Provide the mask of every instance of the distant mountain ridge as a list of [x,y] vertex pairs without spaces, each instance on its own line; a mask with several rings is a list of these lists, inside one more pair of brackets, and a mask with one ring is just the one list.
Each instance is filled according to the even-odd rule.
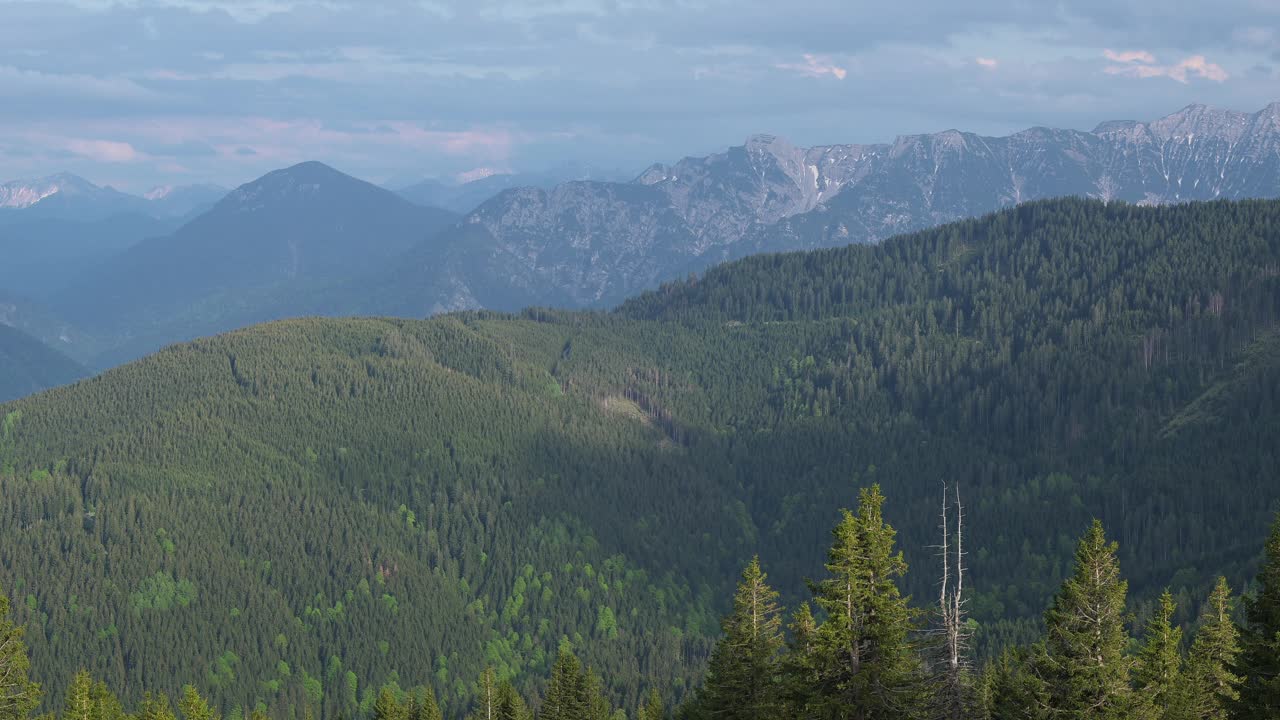
[[95,220],[115,215],[140,213],[158,218],[181,217],[210,206],[226,193],[225,189],[213,184],[201,184],[158,188],[142,196],[125,193],[108,186],[100,186],[72,173],[61,173],[41,178],[9,181],[0,185],[0,221],[10,218],[28,219],[31,215],[79,220]]
[[[720,153],[651,166],[628,183],[586,180],[502,190],[462,217],[411,201],[317,163],[301,163],[242,186],[174,234],[137,244],[48,299],[54,310],[77,328],[93,328],[95,352],[76,357],[99,368],[129,359],[169,343],[269,319],[307,315],[389,315],[415,317],[466,309],[518,310],[525,307],[606,308],[661,284],[746,255],[867,243],[1038,199],[1073,195],[1141,204],[1280,196],[1280,102],[1252,114],[1192,105],[1154,122],[1106,121],[1091,131],[1033,128],[1001,138],[956,131],[900,136],[892,143],[797,147],[774,135],[758,135]],[[466,186],[499,187],[512,177],[492,176]]]
[[774,135],[758,135],[721,153],[651,166],[630,183],[571,182],[548,189],[510,189],[484,203],[434,245],[458,248],[443,267],[434,263],[430,280],[404,271],[407,264],[380,281],[382,295],[416,299],[408,308],[373,304],[368,309],[425,312],[482,307],[511,310],[527,305],[609,306],[644,288],[748,254],[870,242],[1036,199],[1071,195],[1144,204],[1280,196],[1280,102],[1251,114],[1192,105],[1154,122],[1105,122],[1092,132],[1037,128],[998,138],[951,130],[933,134],[900,136],[893,143],[799,148]]

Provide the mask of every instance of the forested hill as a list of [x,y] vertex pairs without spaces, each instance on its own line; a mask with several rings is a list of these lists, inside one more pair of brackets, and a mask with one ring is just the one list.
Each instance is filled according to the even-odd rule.
[[71,382],[87,375],[87,371],[72,360],[49,347],[35,338],[7,325],[0,324],[0,402],[6,401],[47,388]]
[[777,586],[795,591],[818,573],[829,530],[863,485],[879,483],[911,571],[906,588],[922,598],[934,596],[940,482],[962,489],[979,652],[1032,638],[1083,529],[1099,516],[1116,538],[1141,616],[1166,584],[1180,602],[1177,623],[1193,619],[1220,571],[1238,588],[1251,573],[1280,488],[1280,202],[1207,203],[1154,208],[1062,199],[1039,203],[866,247],[751,258],[645,295],[606,315],[530,310],[519,316],[468,313],[427,320],[299,320],[269,324],[173,348],[82,383],[2,406],[0,516],[19,520],[0,525],[0,579],[26,622],[36,673],[56,699],[81,664],[130,696],[194,681],[230,712],[234,707],[317,708],[326,716],[368,714],[382,684],[430,684],[457,716],[486,663],[534,698],[560,647],[571,647],[604,676],[616,701],[632,708],[650,685],[678,698],[700,672],[737,570],[758,552]]

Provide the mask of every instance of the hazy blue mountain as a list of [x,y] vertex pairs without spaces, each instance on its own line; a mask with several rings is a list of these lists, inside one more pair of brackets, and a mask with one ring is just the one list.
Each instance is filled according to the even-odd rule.
[[13,327],[0,323],[0,402],[4,402],[52,387],[69,383],[86,376],[87,370],[69,358],[54,350],[35,338]]
[[625,179],[618,172],[582,165],[565,165],[547,171],[527,173],[497,173],[465,182],[436,179],[429,179],[414,183],[397,190],[398,194],[414,203],[426,206],[443,208],[461,214],[469,213],[504,190],[522,187],[549,189],[565,182],[582,181],[614,181]]
[[210,209],[229,192],[227,188],[214,184],[194,184],[181,186],[159,186],[146,193],[143,197],[149,201],[149,212],[159,217],[185,218],[190,219]]
[[0,287],[24,295],[35,297],[47,297],[66,288],[80,274],[97,266],[110,257],[149,237],[161,236],[172,232],[180,223],[173,219],[159,219],[139,213],[126,213],[93,220],[76,220],[45,216],[28,217],[24,214],[9,217],[7,222],[0,222],[0,255],[5,259],[0,265]]
[[313,161],[270,173],[231,192],[211,209],[167,236],[147,239],[83,275],[52,299],[53,308],[79,326],[94,328],[108,346],[118,347],[126,358],[172,341],[232,328],[247,318],[262,320],[278,316],[273,297],[290,295],[283,288],[299,292],[312,285],[360,275],[385,265],[456,218],[445,210],[419,207],[387,191]]

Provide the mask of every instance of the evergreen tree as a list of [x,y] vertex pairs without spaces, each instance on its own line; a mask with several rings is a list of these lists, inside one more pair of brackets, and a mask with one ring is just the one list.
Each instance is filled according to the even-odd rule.
[[499,685],[497,692],[496,707],[497,713],[495,717],[499,720],[533,720],[533,715],[521,695],[509,681],[505,681]]
[[381,688],[373,707],[373,714],[374,720],[408,720],[408,708],[400,702],[396,692],[390,685]]
[[208,703],[192,685],[185,685],[182,690],[182,698],[179,703],[179,707],[185,720],[220,720],[218,716]]
[[143,698],[138,715],[138,720],[176,720],[168,698],[164,693],[154,693],[146,692]]
[[1055,716],[1071,720],[1130,720],[1133,708],[1129,679],[1130,662],[1125,653],[1129,640],[1125,627],[1125,607],[1127,583],[1121,578],[1116,543],[1108,542],[1101,522],[1096,519],[1076,548],[1074,573],[1064,583],[1046,615],[1046,656],[1037,664],[1048,685],[1048,702]]
[[499,720],[499,687],[494,669],[490,667],[486,667],[476,685],[475,696],[476,707],[468,717],[472,720]]
[[1225,577],[1220,577],[1207,602],[1201,617],[1201,623],[1190,652],[1188,668],[1191,717],[1201,720],[1228,720],[1228,706],[1239,698],[1238,687],[1241,679],[1232,670],[1239,652],[1239,632],[1231,617],[1231,592]]
[[442,712],[439,706],[436,694],[432,686],[426,685],[422,690],[421,695],[415,698],[414,705],[415,712],[412,717],[412,720],[443,720]]
[[835,532],[826,567],[830,576],[816,588],[816,601],[826,614],[826,620],[818,627],[813,644],[817,683],[809,703],[818,718],[861,720],[907,717],[919,707],[919,662],[909,638],[916,625],[907,599],[902,596],[895,582],[908,570],[901,553],[894,550],[895,531],[883,521],[882,509],[884,498],[876,484],[860,493],[858,514],[846,511]]
[[585,689],[585,680],[580,662],[574,654],[567,649],[562,649],[553,668],[546,695],[538,720],[589,720]]
[[1038,660],[1046,655],[1042,644],[1028,649],[1011,649],[1004,652],[984,670],[980,691],[982,714],[991,720],[1044,720],[1050,717],[1046,684],[1034,670]]
[[591,720],[610,720],[612,713],[611,705],[605,695],[602,678],[589,667],[582,682],[582,702],[586,710],[586,719]]
[[665,720],[666,716],[664,705],[660,694],[656,688],[651,688],[646,703],[639,708],[637,712],[637,720]]
[[705,688],[705,699],[713,717],[734,720],[764,720],[777,717],[782,707],[779,665],[779,654],[784,645],[777,593],[767,583],[757,558],[752,559],[743,572],[734,599],[732,612],[722,620],[723,636],[716,645],[710,660]]
[[74,677],[68,690],[62,716],[63,720],[95,720],[93,690],[93,684],[90,674],[85,670],[80,670]]
[[24,628],[13,623],[9,617],[10,601],[4,593],[0,591],[0,720],[24,720],[40,701],[39,685],[29,680],[29,660],[24,639]]
[[788,716],[796,718],[810,717],[811,699],[819,677],[815,647],[817,628],[809,603],[805,602],[794,612],[789,626],[790,640],[780,663],[783,679],[781,694]]
[[1147,623],[1143,642],[1134,666],[1133,677],[1137,693],[1135,700],[1135,716],[1159,720],[1179,720],[1185,717],[1187,695],[1182,676],[1182,658],[1180,653],[1182,630],[1171,625],[1176,605],[1170,592],[1166,590],[1161,596],[1157,610]]
[[1241,633],[1241,650],[1236,671],[1243,677],[1238,700],[1234,703],[1235,717],[1241,720],[1273,720],[1280,716],[1280,515],[1277,515],[1265,545],[1265,559],[1257,579],[1257,586],[1254,594],[1245,598],[1246,624]]

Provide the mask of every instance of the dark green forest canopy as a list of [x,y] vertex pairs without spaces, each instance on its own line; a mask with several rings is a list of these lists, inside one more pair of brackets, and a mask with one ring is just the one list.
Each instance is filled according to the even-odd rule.
[[919,598],[933,596],[940,482],[960,487],[965,505],[973,619],[980,654],[1036,636],[1046,602],[1065,578],[1080,529],[1100,516],[1116,539],[1134,598],[1149,604],[1166,584],[1179,600],[1177,622],[1191,621],[1221,571],[1238,587],[1252,573],[1280,483],[1280,202],[1207,203],[1155,208],[1059,199],[868,246],[751,258],[639,297],[613,313],[458,314],[425,321],[366,319],[281,321],[175,347],[81,383],[0,407],[0,578],[27,627],[35,674],[58,699],[79,663],[130,697],[195,681],[226,707],[315,703],[328,715],[369,710],[382,683],[432,683],[446,706],[469,698],[485,664],[529,694],[567,645],[602,675],[617,703],[634,708],[654,684],[678,699],[702,671],[733,577],[757,553],[778,588],[796,594],[817,572],[839,508],[852,506],[858,488],[878,482],[910,568],[903,589]]

